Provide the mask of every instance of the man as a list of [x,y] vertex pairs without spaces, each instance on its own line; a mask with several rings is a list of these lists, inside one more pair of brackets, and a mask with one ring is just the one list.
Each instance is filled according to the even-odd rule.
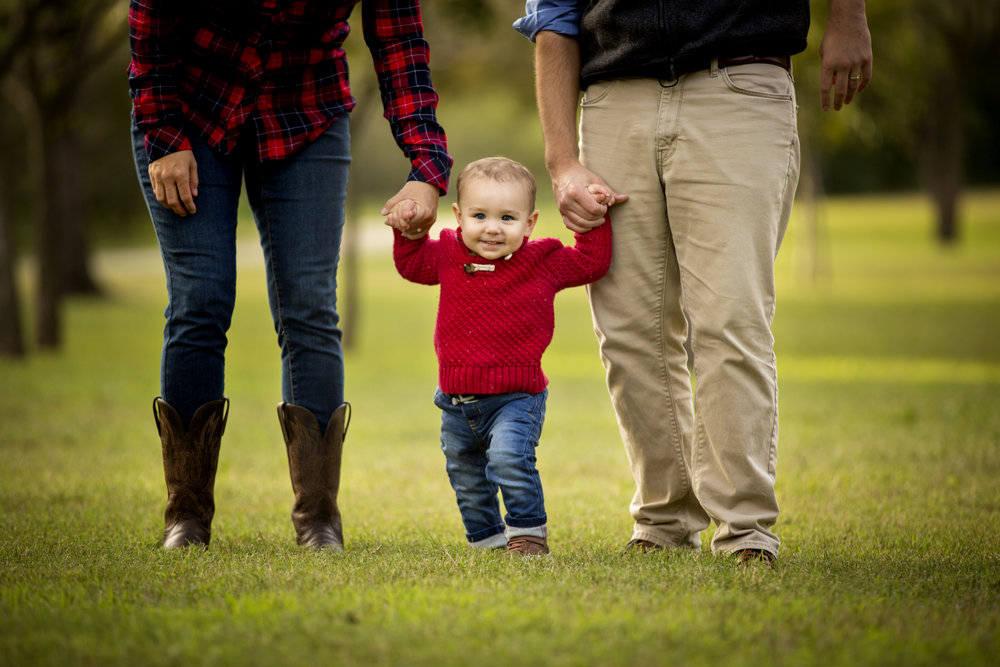
[[[805,49],[809,22],[809,0],[779,0],[764,4],[719,0],[694,5],[673,0],[527,0],[526,14],[514,27],[536,42],[536,84],[546,161],[559,208],[568,229],[581,232],[599,223],[610,206],[616,245],[607,277],[589,287],[591,306],[610,393],[637,488],[630,508],[636,524],[628,547],[645,551],[700,546],[700,533],[714,520],[713,553],[733,554],[741,561],[773,562],[781,542],[771,530],[779,514],[774,490],[778,425],[776,368],[770,327],[775,304],[773,264],[787,224],[799,172],[799,151],[790,56]],[[822,44],[821,106],[840,110],[871,80],[872,53],[863,0],[830,0],[830,16]],[[587,189],[595,185],[618,193],[608,205],[597,202]],[[696,388],[692,391],[684,342],[690,330]],[[576,128],[577,103],[581,106],[579,149]]]

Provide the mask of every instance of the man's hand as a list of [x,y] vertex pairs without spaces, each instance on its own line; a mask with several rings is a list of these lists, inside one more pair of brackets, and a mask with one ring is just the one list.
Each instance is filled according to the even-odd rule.
[[609,208],[628,199],[627,195],[617,193],[598,176],[576,162],[551,173],[555,199],[566,227],[575,233],[584,233],[602,224]]
[[831,102],[834,110],[839,110],[854,99],[855,95],[865,89],[871,80],[873,59],[870,32],[866,20],[864,0],[830,0],[830,15],[819,49],[822,66],[820,84],[821,109],[830,110]]
[[408,181],[399,192],[387,201],[379,214],[387,216],[385,224],[400,230],[408,238],[418,238],[428,233],[430,228],[435,223],[439,196],[439,191],[437,187],[428,183],[417,181]]
[[151,163],[148,170],[155,196],[157,201],[181,217],[196,213],[195,199],[198,194],[198,179],[197,164],[192,151],[182,150],[165,156]]

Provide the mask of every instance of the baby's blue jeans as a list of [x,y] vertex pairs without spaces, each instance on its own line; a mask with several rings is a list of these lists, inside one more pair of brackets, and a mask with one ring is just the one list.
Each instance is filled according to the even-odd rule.
[[[547,389],[539,393],[510,393],[490,395],[463,396],[443,393],[438,389],[435,394],[435,403],[442,411],[441,447],[446,459],[446,469],[453,488],[469,542],[475,544],[506,532],[507,536],[524,535],[546,536],[546,515],[541,481],[536,466],[536,455],[545,415]],[[502,495],[506,516],[501,516],[497,491]]]

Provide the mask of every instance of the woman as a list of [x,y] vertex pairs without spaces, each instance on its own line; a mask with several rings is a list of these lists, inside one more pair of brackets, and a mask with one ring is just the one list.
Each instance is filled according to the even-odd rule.
[[[235,297],[237,207],[244,182],[265,257],[269,298],[282,359],[282,400],[277,409],[287,449],[295,501],[292,515],[298,544],[342,550],[343,538],[337,500],[341,452],[350,407],[344,401],[344,375],[336,301],[336,281],[350,158],[348,113],[353,107],[342,43],[349,31],[347,20],[358,0],[311,2],[304,0],[211,1],[131,0],[129,13],[131,56],[129,80],[133,104],[132,136],[137,173],[157,235],[165,267],[168,298],[161,366],[161,396],[154,401],[168,492],[163,543],[166,548],[209,543],[214,509],[213,487],[221,439],[229,410],[224,393],[224,356]],[[402,223],[413,230],[424,230],[434,222],[438,197],[445,192],[451,164],[444,133],[436,120],[437,96],[432,86],[418,0],[366,0],[360,3],[364,36],[371,51],[392,133],[413,166],[404,186],[385,206],[407,199],[420,201],[419,214]]]

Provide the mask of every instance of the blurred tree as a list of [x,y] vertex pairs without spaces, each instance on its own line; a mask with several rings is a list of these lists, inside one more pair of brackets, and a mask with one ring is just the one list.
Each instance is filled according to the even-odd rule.
[[797,59],[796,77],[800,94],[800,127],[803,137],[803,183],[808,191],[811,179],[821,194],[824,183],[869,190],[908,185],[911,177],[928,193],[936,208],[935,236],[944,244],[959,239],[959,196],[966,182],[967,149],[972,135],[977,143],[995,152],[997,137],[983,101],[996,96],[992,69],[1000,57],[1000,0],[953,0],[947,3],[936,0],[881,0],[867,3],[874,53],[874,78],[872,84],[845,111],[822,113],[817,104],[819,65],[817,50],[826,21],[827,3],[812,3],[813,21],[808,50]]
[[81,94],[93,74],[120,45],[124,38],[124,0],[23,0],[7,11],[27,26],[10,44],[9,65],[4,75],[4,92],[20,115],[25,137],[41,141],[26,150],[27,160],[38,160],[32,213],[35,222],[38,275],[35,311],[35,339],[40,347],[57,347],[61,340],[60,303],[67,293],[96,293],[98,289],[89,269],[89,250],[82,179],[90,164],[81,151],[84,111],[80,104]]
[[[18,357],[25,355],[25,347],[21,323],[20,302],[16,280],[16,249],[7,191],[7,169],[2,169],[9,163],[5,159],[0,165],[0,355]],[[0,43],[0,82],[4,81],[17,55],[32,35],[41,8],[39,4],[26,7],[11,7],[6,4],[2,5],[3,26]]]
[[21,320],[20,305],[15,277],[15,253],[13,247],[13,237],[8,215],[5,183],[0,176],[0,356],[19,357],[24,356],[25,350]]
[[[967,131],[976,107],[972,98],[978,80],[993,80],[993,69],[1000,60],[1000,1],[953,0],[949,2],[922,0],[913,4],[915,28],[921,43],[931,46],[916,73],[925,77],[926,101],[916,121],[914,136],[923,184],[932,197],[938,212],[937,236],[942,243],[955,242],[959,235],[958,206],[959,196],[965,181],[965,162]],[[911,76],[915,73],[911,61],[907,70]]]

